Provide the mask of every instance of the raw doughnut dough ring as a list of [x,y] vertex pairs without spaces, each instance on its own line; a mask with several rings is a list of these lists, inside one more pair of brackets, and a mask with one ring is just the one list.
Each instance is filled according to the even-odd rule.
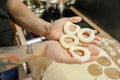
[[[94,31],[91,29],[87,28],[83,28],[82,30],[81,28],[77,35],[80,41],[87,43],[93,40],[95,36]],[[84,33],[88,33],[89,35],[89,36],[85,38],[83,35]]]
[[[70,47],[69,51],[72,56],[77,59],[83,62],[87,61],[90,57],[90,51],[86,48],[78,46],[72,46],[74,47]],[[84,55],[81,56],[76,54],[74,51],[74,50],[78,50],[82,51]]]
[[[76,46],[79,42],[79,40],[76,36],[72,35],[68,35],[64,34],[66,35],[62,35],[59,40],[61,44],[64,48],[70,48],[72,46]],[[68,43],[64,41],[65,39],[66,38],[70,38],[75,40],[71,43]]]
[[[79,33],[80,27],[81,26],[79,26],[68,21],[67,21],[64,26],[64,33],[67,34],[73,35],[77,33],[78,31]],[[76,27],[74,31],[70,31],[70,29],[69,29],[71,25],[72,25]]]

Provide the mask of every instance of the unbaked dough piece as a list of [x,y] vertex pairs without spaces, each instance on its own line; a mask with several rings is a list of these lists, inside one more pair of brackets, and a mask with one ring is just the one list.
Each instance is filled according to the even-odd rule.
[[[86,48],[78,46],[72,46],[74,47],[70,47],[69,52],[72,56],[73,57],[83,62],[87,61],[90,57],[90,51]],[[77,50],[81,52],[82,54],[83,55],[79,55],[74,51]]]
[[117,55],[115,51],[113,51],[109,52],[110,55],[115,56]]
[[[88,28],[84,28],[80,29],[80,30],[77,34],[77,36],[81,42],[85,42],[86,43],[90,42],[94,39],[95,35],[93,30]],[[89,35],[87,37],[83,37],[86,36],[83,34],[87,33]]]
[[93,76],[99,76],[103,74],[103,70],[102,67],[96,64],[92,64],[88,66],[88,72]]
[[[59,40],[60,43],[63,47],[67,49],[68,48],[73,47],[71,46],[75,46],[79,43],[79,39],[75,36],[73,35],[69,35],[65,34],[67,35],[61,35],[61,36]],[[69,38],[67,39],[73,39],[73,42],[65,42],[65,39]]]
[[107,49],[110,51],[112,51],[115,50],[111,47],[109,45]]
[[106,57],[104,56],[102,56],[98,58],[97,61],[100,65],[105,66],[110,66],[112,64],[110,60]]
[[117,62],[120,66],[120,59],[118,59]]
[[112,79],[116,79],[116,80],[120,79],[120,73],[116,68],[110,67],[111,68],[106,68],[104,71],[105,75]]
[[[68,22],[65,23],[64,28],[64,32],[65,34],[74,35],[78,32],[79,32],[80,28],[80,26],[79,26],[68,21]],[[72,31],[71,32],[70,27],[74,27],[74,30]]]

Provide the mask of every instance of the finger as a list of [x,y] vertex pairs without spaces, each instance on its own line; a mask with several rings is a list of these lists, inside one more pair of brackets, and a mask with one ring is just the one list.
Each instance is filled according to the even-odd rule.
[[75,16],[76,17],[72,17],[68,18],[68,21],[75,23],[79,22],[83,19],[81,17]]
[[[95,36],[94,40],[100,40],[101,38],[99,36]],[[93,30],[96,35],[97,31],[98,30]]]
[[89,46],[88,48],[90,51],[91,55],[98,55],[100,51],[95,47],[93,46]]
[[78,46],[87,47],[91,45],[86,43],[80,42],[79,42]]
[[72,58],[68,58],[70,59],[66,61],[66,63],[71,64],[82,64],[82,61],[79,60],[73,57],[70,57]]
[[87,47],[91,45],[92,44],[99,44],[100,42],[101,41],[94,40],[88,43],[81,42],[77,45],[80,46]]
[[98,42],[101,38],[99,36],[95,36],[94,40],[98,40]]
[[87,61],[83,62],[75,58],[72,58],[70,59],[65,63],[70,64],[80,64],[93,61],[97,60],[99,58],[96,56],[90,56],[90,57]]
[[61,58],[60,60],[59,58],[59,62],[70,64],[79,64],[77,63],[81,64],[82,62],[79,60],[73,57],[67,53],[68,54],[66,54],[62,57]]
[[101,38],[97,36],[95,36],[94,40],[93,40],[87,44],[99,44],[100,42],[100,40]]
[[97,44],[101,41],[95,40],[92,41],[87,44]]
[[82,64],[83,62],[75,58],[73,58],[71,59],[74,64]]
[[93,30],[96,35],[98,32],[97,30]]
[[[89,46],[85,46],[85,48],[87,48],[90,52],[92,57],[93,54],[94,55],[98,55],[100,51],[95,47],[90,45]],[[78,52],[76,51],[75,53],[81,56],[83,53],[79,52],[78,50]],[[84,47],[83,45],[82,47]]]

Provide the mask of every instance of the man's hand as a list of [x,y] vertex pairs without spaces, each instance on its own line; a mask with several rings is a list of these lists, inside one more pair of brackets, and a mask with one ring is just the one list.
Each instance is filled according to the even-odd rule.
[[[46,33],[47,37],[46,35],[47,39],[55,40],[59,40],[60,36],[63,34],[64,34],[63,28],[65,23],[68,21],[73,22],[71,23],[76,23],[81,21],[81,17],[72,17],[68,18],[63,18],[59,19],[52,23],[51,22],[51,27],[50,25],[47,35]],[[97,36],[95,36],[95,39],[91,42],[89,43],[92,44],[90,43],[94,44],[98,43],[98,42],[100,38]],[[95,35],[97,32],[95,29],[94,31]]]
[[[54,41],[50,41],[47,45],[45,49],[45,55],[50,58],[56,61],[61,63],[74,64],[79,64],[83,63],[79,60],[74,58],[69,54],[67,49],[65,49],[62,47],[61,46],[59,43],[60,42]],[[92,46],[88,46],[85,48],[88,48],[90,50],[91,54],[89,60],[85,62],[89,62],[97,59],[96,55],[97,55],[99,51],[94,47]]]
[[49,29],[49,31],[46,37],[49,39],[56,40],[58,40],[61,35],[64,34],[63,31],[64,24],[68,21],[73,22],[71,23],[76,23],[81,21],[81,17],[72,17],[68,18],[62,18],[58,20],[57,20],[51,24],[51,25]]

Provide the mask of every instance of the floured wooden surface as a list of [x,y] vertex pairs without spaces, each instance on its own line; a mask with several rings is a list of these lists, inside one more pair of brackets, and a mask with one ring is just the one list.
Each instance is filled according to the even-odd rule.
[[74,64],[68,65],[70,64],[64,64],[53,62],[49,66],[44,73],[42,80],[120,80],[120,45],[117,41],[113,40],[105,39],[107,38],[102,38],[101,42],[97,47],[100,51],[99,55],[97,56],[99,57],[98,60],[92,62],[81,64]]

